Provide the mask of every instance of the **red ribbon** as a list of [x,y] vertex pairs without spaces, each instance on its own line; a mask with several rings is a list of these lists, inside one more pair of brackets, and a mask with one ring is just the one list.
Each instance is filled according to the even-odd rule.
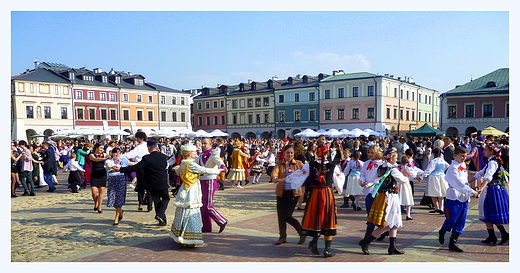
[[460,171],[466,171],[467,169],[462,166],[459,166],[458,169]]
[[366,170],[370,170],[373,168],[371,167],[376,167],[377,169],[378,165],[378,164],[373,161],[371,161],[367,167]]

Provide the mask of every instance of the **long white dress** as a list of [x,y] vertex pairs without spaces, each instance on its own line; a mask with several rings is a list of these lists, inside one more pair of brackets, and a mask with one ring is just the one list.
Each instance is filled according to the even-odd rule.
[[442,157],[438,157],[433,159],[429,162],[428,166],[424,172],[422,173],[421,178],[428,177],[426,191],[426,196],[435,197],[446,197],[446,191],[449,185],[445,179],[445,175],[444,171],[450,166]]
[[184,159],[181,162],[180,166],[176,171],[183,180],[176,198],[173,203],[175,207],[175,216],[169,233],[175,242],[188,245],[200,245],[204,244],[202,237],[202,219],[200,209],[202,206],[202,193],[199,179],[197,174],[219,174],[221,169],[213,168],[206,168],[199,165],[192,160]]
[[363,192],[363,188],[359,184],[361,169],[364,163],[363,161],[359,160],[351,159],[347,164],[343,172],[347,177],[347,183],[346,188],[344,194],[345,197],[349,197],[351,195],[356,196],[360,195],[364,195]]
[[399,194],[401,205],[406,206],[413,206],[414,204],[414,200],[411,187],[410,180],[414,179],[416,176],[416,172],[412,166],[404,165],[400,164],[398,167],[399,171],[403,172],[403,170],[409,171],[410,175],[407,177],[409,182],[401,184]]

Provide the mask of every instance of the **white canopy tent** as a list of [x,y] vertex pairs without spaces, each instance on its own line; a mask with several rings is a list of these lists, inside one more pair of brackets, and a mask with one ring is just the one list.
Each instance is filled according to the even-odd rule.
[[318,137],[320,134],[316,132],[311,129],[305,129],[305,130],[299,133],[295,134],[295,136],[300,137],[306,138],[313,137]]
[[230,134],[220,131],[222,130],[216,129],[213,131],[209,133],[214,137],[224,137],[229,135]]
[[336,129],[331,129],[325,133],[324,134],[325,136],[333,138],[338,138],[342,136],[342,133]]

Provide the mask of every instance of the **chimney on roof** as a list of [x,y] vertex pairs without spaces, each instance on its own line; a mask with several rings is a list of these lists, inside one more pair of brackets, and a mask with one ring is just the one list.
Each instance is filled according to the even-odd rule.
[[128,72],[128,75],[131,76],[134,74],[132,72]]
[[35,69],[38,69],[40,64],[40,63],[35,57],[35,63],[34,61],[35,65]]
[[100,68],[96,68],[92,71],[94,71],[94,73],[102,73],[102,69]]
[[112,67],[111,70],[109,72],[110,76],[111,75],[117,74],[116,73]]

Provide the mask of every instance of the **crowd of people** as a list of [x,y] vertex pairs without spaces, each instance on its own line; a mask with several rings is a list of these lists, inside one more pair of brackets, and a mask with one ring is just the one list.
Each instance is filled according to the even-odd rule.
[[[309,246],[310,252],[319,256],[318,239],[323,234],[325,241],[324,257],[332,257],[331,242],[336,233],[337,208],[334,193],[344,196],[341,208],[352,207],[354,211],[365,211],[367,215],[366,232],[359,244],[363,253],[369,255],[369,242],[390,237],[388,254],[405,254],[396,245],[397,229],[403,226],[403,220],[414,220],[411,213],[414,206],[414,182],[425,180],[426,188],[420,204],[431,208],[430,213],[443,215],[447,218],[439,231],[439,243],[444,244],[445,232],[451,232],[449,250],[460,252],[464,251],[455,244],[463,230],[470,197],[479,198],[479,217],[485,224],[488,236],[482,243],[496,244],[498,240],[494,231],[494,225],[500,230],[501,238],[500,244],[508,243],[509,235],[503,224],[509,224],[509,199],[507,190],[509,163],[508,136],[482,136],[479,131],[475,136],[457,137],[436,136],[432,137],[393,137],[377,138],[373,135],[354,138],[328,139],[322,135],[315,139],[239,139],[205,138],[192,140],[187,138],[148,138],[144,132],[137,132],[132,140],[68,140],[48,141],[38,144],[21,141],[11,143],[11,197],[16,198],[20,182],[23,188],[22,196],[35,196],[38,187],[47,187],[47,192],[55,192],[58,181],[56,177],[58,170],[69,171],[68,188],[72,194],[90,188],[95,211],[103,214],[103,198],[107,196],[106,207],[115,207],[114,226],[122,221],[128,186],[138,193],[138,210],[154,211],[159,225],[167,225],[166,209],[172,197],[175,213],[169,234],[175,241],[186,246],[203,245],[202,232],[212,232],[212,221],[217,224],[221,234],[229,221],[212,206],[215,192],[229,187],[241,189],[250,184],[258,184],[265,173],[270,183],[276,184],[275,189],[279,236],[275,245],[287,243],[287,222],[295,229],[300,238],[298,243],[303,244],[308,236],[312,237]],[[305,212],[301,222],[292,215],[296,208]]]

